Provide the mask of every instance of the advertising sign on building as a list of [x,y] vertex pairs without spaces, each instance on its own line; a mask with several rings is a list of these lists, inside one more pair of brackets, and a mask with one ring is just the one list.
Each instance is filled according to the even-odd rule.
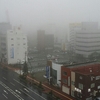
[[49,74],[50,70],[49,72],[49,66],[46,66],[46,77],[49,78]]
[[14,48],[11,48],[10,51],[10,57],[13,58],[14,58]]

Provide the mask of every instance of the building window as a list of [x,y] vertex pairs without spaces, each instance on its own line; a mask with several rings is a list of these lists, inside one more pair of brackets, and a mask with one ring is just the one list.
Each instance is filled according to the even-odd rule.
[[78,78],[82,79],[82,76],[81,76]]
[[91,68],[90,71],[91,72],[92,72]]
[[98,86],[98,89],[100,89],[100,86]]
[[63,83],[67,84],[67,79],[63,79]]
[[91,92],[91,89],[88,89],[88,92]]
[[91,88],[94,88],[95,87],[95,83],[92,83],[91,86]]
[[83,89],[83,84],[79,83],[79,88],[82,89]]
[[11,46],[14,46],[14,44],[11,44]]
[[100,76],[96,76],[96,80],[99,80],[100,78]]
[[25,40],[25,38],[22,39]]
[[13,40],[13,38],[10,39]]
[[75,85],[75,82],[73,81],[70,82],[72,83],[70,84]]
[[23,43],[23,45],[26,45],[26,43]]
[[63,72],[63,76],[64,74],[66,77],[67,73],[68,72]]

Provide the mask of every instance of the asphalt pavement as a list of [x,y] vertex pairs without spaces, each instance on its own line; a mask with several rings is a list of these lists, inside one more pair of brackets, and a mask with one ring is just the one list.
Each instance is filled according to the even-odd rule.
[[28,85],[28,84],[25,83],[20,81],[17,73],[14,72],[8,69],[3,69],[5,68],[0,67],[0,100],[47,100],[47,95],[43,93],[41,92],[43,91],[38,91],[37,89],[33,87]]

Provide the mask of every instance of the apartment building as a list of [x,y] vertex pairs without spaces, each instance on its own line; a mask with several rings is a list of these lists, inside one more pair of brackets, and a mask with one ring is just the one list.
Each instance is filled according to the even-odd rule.
[[27,43],[27,35],[23,33],[21,29],[19,27],[18,29],[12,30],[7,31],[7,63],[9,64],[24,63],[26,60],[27,62],[27,46],[28,48]]

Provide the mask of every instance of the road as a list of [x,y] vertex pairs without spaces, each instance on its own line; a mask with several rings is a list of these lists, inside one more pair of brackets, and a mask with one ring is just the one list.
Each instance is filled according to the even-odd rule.
[[36,89],[32,86],[28,86],[30,85],[23,83],[25,82],[20,82],[18,75],[18,74],[8,69],[3,69],[5,68],[0,67],[0,99],[3,100],[47,100],[47,98],[46,94],[44,94],[40,91]]

